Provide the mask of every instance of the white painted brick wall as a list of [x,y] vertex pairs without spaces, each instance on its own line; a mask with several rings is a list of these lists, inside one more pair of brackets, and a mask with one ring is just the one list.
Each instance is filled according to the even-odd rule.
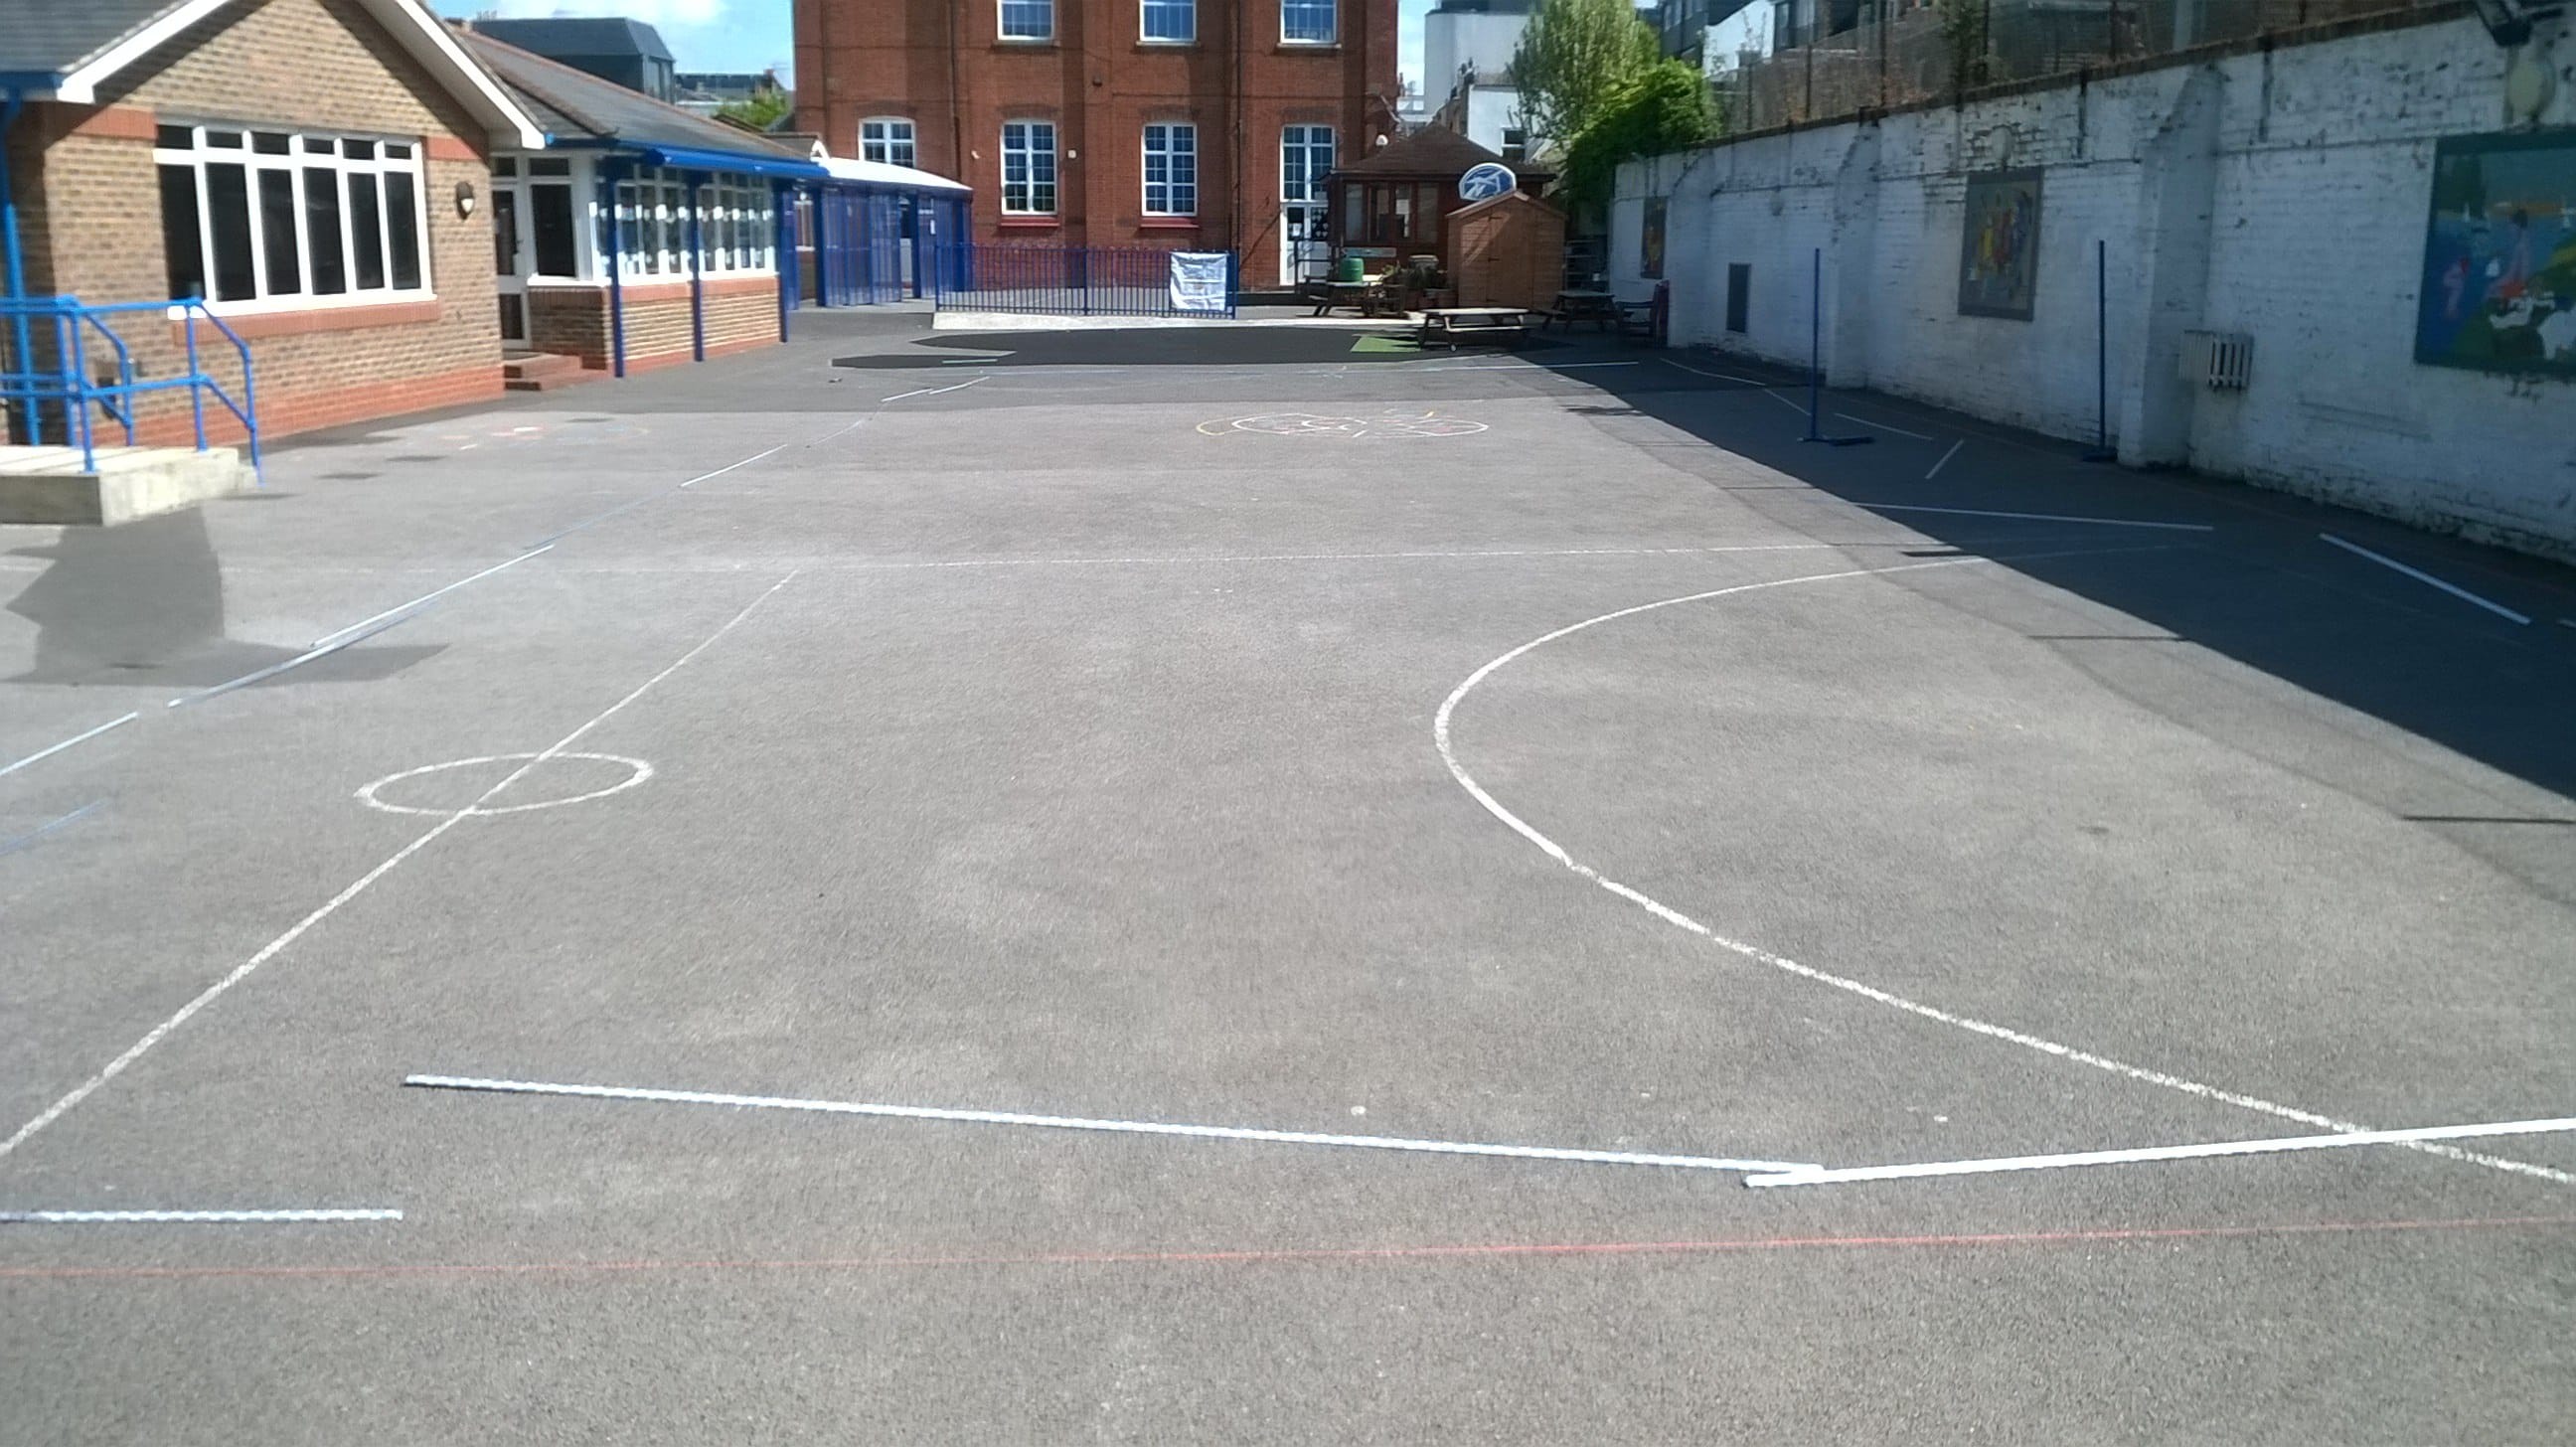
[[[1640,296],[1638,233],[1644,196],[1668,196],[1667,251],[1675,340],[1804,366],[1809,352],[1810,249],[1824,248],[1826,368],[1837,385],[1867,385],[2055,435],[2090,439],[2096,428],[2095,242],[2107,242],[2113,431],[2149,368],[2174,369],[2179,356],[2146,354],[2146,247],[2159,243],[2142,164],[2195,71],[2178,66],[2096,82],[1756,139],[1626,166],[1612,213],[1612,287]],[[2416,365],[2412,340],[2435,139],[2502,129],[2503,54],[2475,21],[2462,19],[2224,57],[2199,67],[2219,94],[2207,284],[2190,324],[2254,336],[2253,385],[2242,395],[2196,391],[2188,431],[2192,466],[2526,547],[2576,557],[2576,386]],[[1967,173],[2006,166],[2045,168],[2038,297],[2031,322],[1957,315],[1955,298]],[[1723,330],[1727,266],[1753,265],[1749,331]],[[2548,123],[2576,123],[2576,37],[2555,47],[2562,78]],[[1836,225],[1837,181],[1874,129],[1875,162],[1864,151]],[[1862,313],[1839,318],[1838,298]]]

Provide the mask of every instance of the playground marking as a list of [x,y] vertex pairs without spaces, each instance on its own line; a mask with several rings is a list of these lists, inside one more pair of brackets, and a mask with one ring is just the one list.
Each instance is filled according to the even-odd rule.
[[1693,367],[1667,357],[1658,359],[1670,366],[1691,374],[1714,379],[1734,382],[1759,389],[1768,390],[1777,385],[1794,385],[1769,383],[1754,379]]
[[884,404],[916,397],[947,393],[970,387],[988,379],[982,375],[954,385],[934,388],[924,388],[881,399]]
[[1930,468],[1924,476],[1927,481],[1935,477],[1957,454],[1963,448],[1965,439],[1961,438],[1955,441]]
[[1195,430],[1208,437],[1242,433],[1308,438],[1330,438],[1359,441],[1419,438],[1448,438],[1488,431],[1488,424],[1460,418],[1444,418],[1432,413],[1404,416],[1361,417],[1278,412],[1199,423]]
[[1854,506],[1877,512],[1910,512],[2056,522],[2177,531],[2215,532],[2214,525],[2109,518],[2094,516],[2047,514],[1909,505],[1901,505],[1854,502]]
[[38,751],[0,768],[0,776],[5,776],[140,718],[139,712],[129,712],[120,717]]
[[19,836],[0,843],[0,857],[12,854],[33,846],[47,836],[82,819],[104,807],[106,800],[96,800]]
[[[1811,967],[1747,942],[1723,936],[1709,926],[1575,859],[1565,848],[1514,813],[1480,785],[1457,756],[1452,735],[1454,712],[1467,695],[1494,673],[1540,647],[1603,624],[1670,607],[1774,588],[1934,568],[2017,560],[1970,557],[1824,573],[1739,585],[1645,603],[1591,617],[1534,638],[1500,655],[1475,670],[1441,702],[1433,722],[1434,745],[1453,777],[1486,811],[1568,871],[1672,924],[1746,959],[1925,1019],[2129,1079],[2342,1133],[2363,1132],[2369,1127],[2125,1062],[1899,996],[1860,981]],[[2576,1174],[2512,1159],[2485,1155],[2432,1141],[2406,1142],[2411,1148],[2564,1185],[2576,1185]]]
[[1801,1173],[1821,1167],[1771,1164],[1743,1159],[1349,1135],[1256,1128],[1057,1116],[996,1111],[741,1095],[708,1092],[411,1074],[402,1082],[408,1087],[466,1092],[555,1096],[798,1111],[1101,1132],[1191,1137],[1416,1152],[1738,1172],[1755,1171]]
[[[616,784],[567,797],[501,807],[486,807],[479,803],[467,805],[462,812],[486,818],[592,801],[632,789],[653,777],[653,766],[642,760],[610,754],[581,752],[553,753],[551,760],[576,759],[623,765],[630,771],[629,776]],[[389,802],[381,797],[378,791],[401,781],[451,770],[499,762],[541,761],[541,756],[533,753],[507,753],[443,762],[403,771],[375,780],[356,791],[355,797],[372,808],[388,813],[439,817],[458,811]]]
[[1835,416],[1870,427],[1927,442],[1936,441],[1935,437],[1855,414],[1837,412]]
[[202,702],[283,674],[293,669],[339,652],[411,620],[425,610],[425,606],[395,613],[358,631],[345,631],[329,642],[312,647],[302,653],[219,684],[170,699],[164,707],[174,709]]
[[2576,1131],[2576,1117],[2345,1133],[2199,1144],[1922,1163],[1822,1169],[1750,1176],[1743,1183],[1749,1187],[1783,1187],[1925,1177],[2013,1172],[2098,1165],[2154,1162],[2502,1136]]
[[358,634],[379,621],[404,615],[448,593],[509,568],[552,549],[555,545],[550,543],[529,550],[493,566],[386,610],[315,641],[314,648],[327,647]]
[[358,1209],[178,1210],[0,1210],[0,1224],[266,1224],[403,1220],[403,1212],[397,1209],[364,1208]]
[[181,1026],[357,896],[446,833],[475,815],[475,807],[496,796],[546,760],[562,755],[579,740],[726,636],[798,575],[790,571],[703,640],[658,673],[499,781],[465,808],[450,814],[356,879],[180,1007],[107,1064],[0,1142],[1,1160],[106,1085]]
[[2320,533],[2318,538],[2329,544],[2379,564],[2520,625],[2528,625],[2531,621],[2529,616],[2506,607],[2428,573],[2362,546],[2330,534]]

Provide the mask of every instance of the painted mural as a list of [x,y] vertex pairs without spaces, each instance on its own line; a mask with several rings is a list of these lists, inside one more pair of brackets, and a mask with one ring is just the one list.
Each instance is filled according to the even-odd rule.
[[2039,247],[2042,173],[2036,169],[1976,173],[1968,177],[1960,263],[1958,311],[1962,314],[2028,320],[2033,314]]
[[2576,131],[2445,138],[2437,144],[2415,349],[2419,364],[2576,377]]

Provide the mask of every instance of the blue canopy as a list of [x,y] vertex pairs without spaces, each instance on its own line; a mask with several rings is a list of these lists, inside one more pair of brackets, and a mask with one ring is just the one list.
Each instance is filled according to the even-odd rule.
[[649,144],[617,147],[634,152],[652,164],[683,170],[716,171],[808,180],[831,180],[831,173],[817,163],[785,155],[760,155],[681,146]]

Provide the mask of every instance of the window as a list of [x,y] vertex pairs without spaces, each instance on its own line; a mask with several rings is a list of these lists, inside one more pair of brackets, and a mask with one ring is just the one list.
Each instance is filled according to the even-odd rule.
[[1004,124],[1002,143],[1002,210],[1006,214],[1053,215],[1057,207],[1057,185],[1055,127],[1050,121],[1015,121]]
[[[694,197],[677,172],[643,167],[615,187],[615,212],[620,275],[634,277],[768,272],[774,269],[776,221],[775,199],[763,183],[728,180],[711,182],[697,188]],[[693,247],[690,220],[692,198],[697,206],[697,233]]]
[[1150,216],[1194,216],[1196,211],[1196,168],[1195,125],[1183,123],[1157,123],[1144,126],[1144,213]]
[[1337,0],[1281,0],[1281,40],[1291,43],[1333,43],[1337,38]]
[[1321,203],[1324,199],[1324,182],[1333,169],[1335,154],[1335,132],[1329,125],[1286,126],[1282,132],[1281,155],[1281,200],[1291,203]]
[[1726,330],[1737,333],[1749,331],[1750,264],[1730,263],[1728,271],[1725,322]]
[[999,36],[1007,40],[1048,40],[1054,37],[1054,0],[999,0]]
[[880,117],[864,120],[861,125],[861,160],[911,167],[917,166],[916,132],[914,122],[907,118]]
[[1142,39],[1151,42],[1193,42],[1196,38],[1196,0],[1141,0],[1142,14]]
[[1515,167],[1524,163],[1527,155],[1527,134],[1524,128],[1507,128],[1502,131],[1500,153],[1504,162]]
[[174,298],[198,296],[224,304],[290,303],[307,297],[362,300],[427,291],[427,228],[416,145],[408,142],[174,124],[157,127],[155,148],[168,283]]

